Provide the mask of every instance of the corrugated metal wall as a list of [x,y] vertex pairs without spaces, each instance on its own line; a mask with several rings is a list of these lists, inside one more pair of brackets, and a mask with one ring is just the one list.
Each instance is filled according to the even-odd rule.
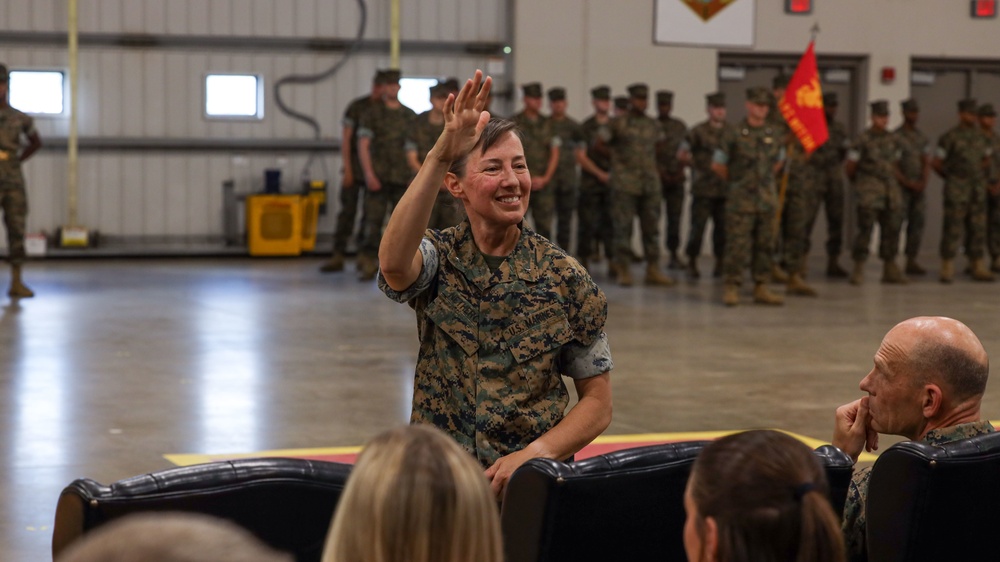
[[[274,101],[272,86],[288,74],[316,74],[331,68],[344,54],[339,50],[315,50],[293,42],[308,39],[350,41],[356,36],[360,15],[358,2],[345,0],[80,0],[80,43],[79,128],[81,140],[155,139],[174,142],[195,139],[252,139],[263,142],[314,138],[311,128],[280,113]],[[260,189],[264,168],[283,167],[285,185],[297,185],[309,152],[301,150],[249,151],[222,148],[199,150],[82,149],[80,157],[80,222],[107,235],[159,239],[215,239],[222,235],[222,181],[233,177],[240,191]],[[443,45],[454,43],[504,43],[508,2],[501,0],[423,0],[402,3],[401,40]],[[67,68],[67,49],[53,39],[53,33],[65,32],[67,24],[66,0],[10,0],[0,3],[0,60],[15,68]],[[339,139],[341,113],[348,102],[367,91],[374,71],[389,64],[388,51],[369,48],[357,53],[333,78],[316,85],[290,86],[283,92],[286,104],[319,120],[324,139]],[[259,121],[216,121],[203,118],[203,77],[212,72],[243,72],[263,75],[265,86],[264,119]],[[65,221],[66,157],[62,149],[45,149],[26,165],[30,205],[29,230],[52,230]],[[464,76],[489,62],[486,54],[424,50],[414,54],[403,51],[401,65],[406,76]],[[368,3],[367,41],[389,38],[389,0],[379,0]],[[44,141],[67,137],[69,119],[39,117],[35,121]],[[322,155],[331,179],[330,195],[335,197],[341,164],[338,153],[331,151]],[[330,230],[330,213],[321,223],[321,232]],[[312,177],[323,177],[317,161]],[[275,39],[291,40],[276,47]],[[116,45],[121,38],[133,46]]]

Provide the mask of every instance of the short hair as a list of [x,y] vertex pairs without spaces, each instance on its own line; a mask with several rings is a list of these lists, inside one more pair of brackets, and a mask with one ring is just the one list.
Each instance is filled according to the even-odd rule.
[[922,341],[912,347],[906,360],[913,372],[915,385],[919,386],[931,381],[945,385],[951,392],[950,398],[959,402],[985,394],[989,371],[988,359],[986,364],[981,362],[967,350],[944,341]]
[[452,439],[432,426],[414,425],[388,431],[371,440],[360,454],[338,505],[324,551],[322,562],[502,562],[503,555],[497,504],[479,464]]
[[696,530],[704,538],[706,517],[713,517],[718,529],[718,559],[728,562],[746,562],[764,560],[793,560],[797,562],[841,562],[845,560],[845,548],[839,520],[827,499],[828,487],[823,467],[810,449],[792,437],[774,430],[756,430],[731,435],[708,444],[695,461],[689,483],[689,493],[697,511]]
[[[470,152],[474,151],[478,148],[481,154],[485,154],[486,151],[501,140],[508,133],[513,132],[518,138],[523,140],[522,134],[516,123],[511,120],[499,118],[491,118],[488,122],[479,140]],[[468,158],[468,153],[455,160],[449,168],[449,172],[460,178],[464,176],[465,168]]]
[[159,512],[134,514],[115,520],[88,533],[70,545],[56,560],[62,562],[295,562],[291,555],[277,551],[266,545],[245,529],[229,521],[201,514],[185,512]]

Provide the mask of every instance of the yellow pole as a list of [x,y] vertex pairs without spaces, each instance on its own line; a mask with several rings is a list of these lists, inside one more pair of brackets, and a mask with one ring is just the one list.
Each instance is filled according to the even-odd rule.
[[400,69],[400,0],[391,0],[390,27],[391,25],[390,36],[390,68]]
[[67,188],[68,226],[72,228],[77,227],[78,213],[78,110],[77,98],[78,82],[78,27],[77,0],[68,0],[68,42],[69,74],[70,86],[69,90],[70,104],[68,150]]

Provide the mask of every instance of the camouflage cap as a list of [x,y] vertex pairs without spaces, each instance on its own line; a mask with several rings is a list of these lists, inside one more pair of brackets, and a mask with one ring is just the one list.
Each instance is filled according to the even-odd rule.
[[547,94],[549,101],[562,101],[566,99],[566,92],[564,88],[560,87],[555,87],[548,90]]
[[648,86],[644,83],[635,83],[628,86],[627,90],[629,93],[629,97],[633,98],[648,99],[648,95],[649,91]]
[[611,100],[611,88],[605,85],[601,85],[596,87],[591,90],[591,94],[592,98],[602,100]]
[[673,103],[674,92],[667,90],[661,90],[656,92],[657,101],[658,105],[669,105]]
[[430,88],[430,96],[433,98],[444,98],[448,96],[452,91],[446,82],[439,82]]
[[708,106],[715,107],[724,107],[726,103],[725,93],[720,92],[715,92],[706,95],[706,101]]
[[974,98],[966,98],[958,102],[958,111],[961,113],[967,112],[970,113],[975,113],[977,108],[977,100]]
[[524,97],[537,98],[541,98],[543,94],[542,93],[542,87],[541,83],[537,82],[530,82],[522,85],[522,92]]
[[0,82],[7,82],[9,78],[9,74],[6,65],[2,64],[0,64]]
[[377,69],[373,77],[373,83],[379,85],[385,84],[385,69]]
[[628,97],[624,96],[616,96],[614,99],[614,104],[616,108],[624,110],[629,108],[629,101]]
[[987,103],[980,106],[977,111],[977,115],[980,117],[995,117],[997,114],[993,104]]
[[779,74],[772,79],[772,89],[787,88],[790,81],[790,77],[785,74]]
[[835,107],[839,105],[838,96],[836,92],[829,92],[823,94],[823,103],[825,107]]
[[903,112],[915,112],[919,111],[919,107],[918,103],[916,99],[911,98],[901,101],[901,108]]
[[401,71],[398,69],[387,69],[383,71],[384,84],[398,84],[400,80],[401,76]]
[[870,103],[870,108],[872,116],[889,116],[889,105],[888,101],[884,100],[877,100]]
[[458,82],[457,78],[453,77],[448,77],[442,84],[451,92],[457,93],[461,89]]
[[771,103],[773,96],[770,91],[763,87],[753,87],[746,90],[746,98],[748,102],[763,105],[767,105]]

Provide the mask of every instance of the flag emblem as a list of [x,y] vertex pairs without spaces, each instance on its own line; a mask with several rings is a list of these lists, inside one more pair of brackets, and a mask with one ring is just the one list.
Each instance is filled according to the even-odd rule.
[[707,22],[729,5],[733,4],[737,0],[681,0],[682,3],[686,5],[700,17],[703,21]]

